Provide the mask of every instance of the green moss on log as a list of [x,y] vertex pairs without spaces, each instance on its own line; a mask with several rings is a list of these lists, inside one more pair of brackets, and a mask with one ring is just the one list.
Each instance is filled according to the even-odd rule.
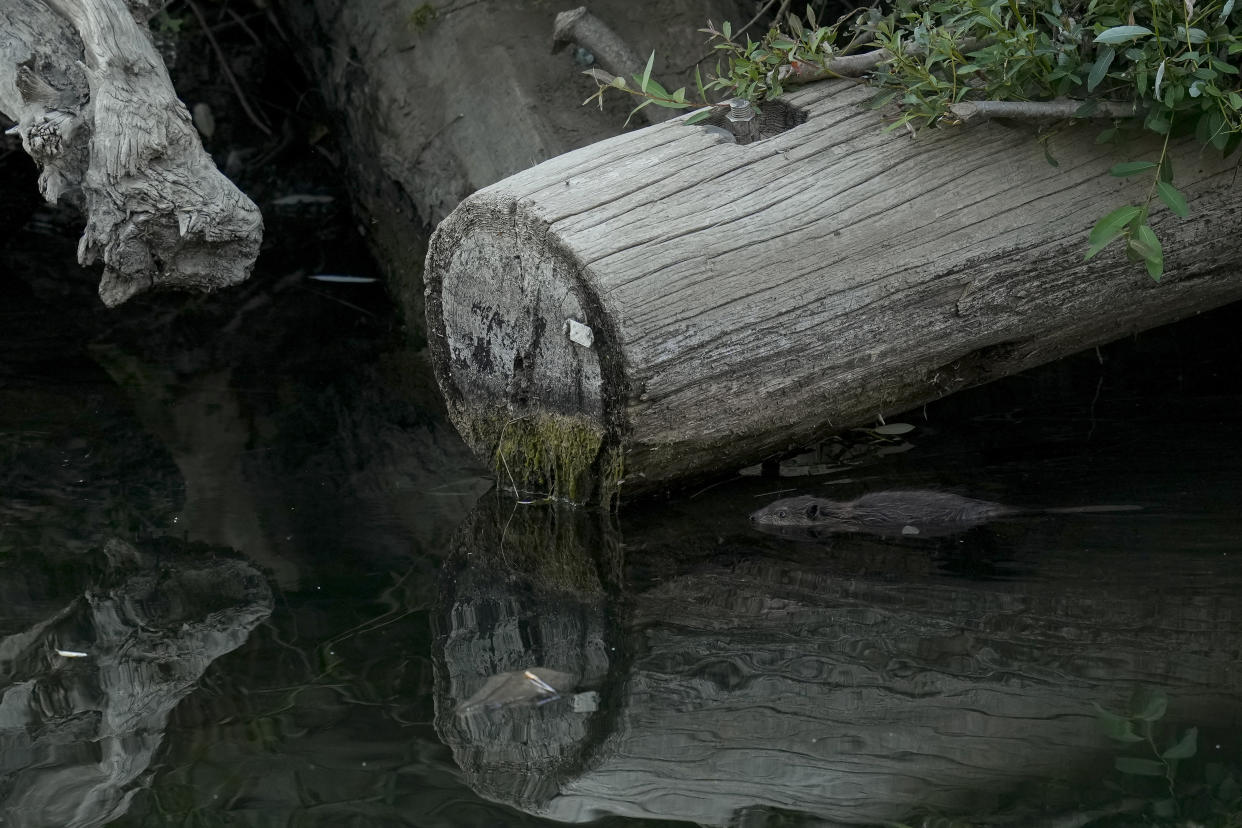
[[604,449],[605,435],[597,424],[585,418],[569,415],[538,413],[501,421],[498,417],[476,422],[474,431],[479,445],[492,446],[493,463],[499,480],[520,491],[541,493],[582,503],[599,495],[615,493],[620,481],[619,451],[611,448]]

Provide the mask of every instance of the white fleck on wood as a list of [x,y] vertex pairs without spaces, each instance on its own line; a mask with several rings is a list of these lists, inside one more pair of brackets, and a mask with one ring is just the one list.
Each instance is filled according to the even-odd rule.
[[[809,111],[806,124],[743,147],[714,132],[673,121],[588,146],[509,177],[467,199],[435,232],[427,258],[427,311],[433,359],[455,423],[481,455],[491,457],[496,439],[477,425],[545,412],[585,415],[623,456],[629,491],[744,464],[997,377],[1242,297],[1236,240],[1242,199],[1231,164],[1190,143],[1172,149],[1179,183],[1192,208],[1185,221],[1156,206],[1151,222],[1165,243],[1166,276],[1156,284],[1116,246],[1084,263],[1086,234],[1095,221],[1118,205],[1144,199],[1147,185],[1105,175],[1117,158],[1086,129],[1068,130],[1050,145],[1061,166],[1051,167],[1031,132],[992,122],[967,130],[928,131],[916,139],[884,129],[881,115],[858,107],[870,92],[853,83],[831,82],[805,88],[786,100]],[[585,353],[565,340],[534,337],[528,319],[566,319],[572,308],[585,308],[596,336],[582,408],[564,388]]]
[[566,332],[570,340],[576,344],[589,348],[593,347],[594,341],[594,332],[590,327],[575,320],[570,319],[566,321]]
[[147,34],[120,0],[7,0],[0,10],[0,109],[17,121],[17,130],[28,153],[41,165],[40,189],[51,203],[64,196],[85,212],[87,221],[77,256],[83,265],[103,260],[100,297],[112,307],[145,290],[163,286],[212,291],[247,279],[259,249],[263,227],[258,208],[218,171],[202,147],[185,106],[177,98],[165,68]]

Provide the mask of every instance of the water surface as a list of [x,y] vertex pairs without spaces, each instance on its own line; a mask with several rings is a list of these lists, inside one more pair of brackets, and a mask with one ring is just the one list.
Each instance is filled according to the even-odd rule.
[[[0,364],[0,582],[6,598],[0,635],[0,813],[10,826],[307,825],[529,825],[604,819],[618,825],[873,824],[955,813],[984,824],[1089,824],[1121,824],[1168,795],[1114,770],[1118,749],[1097,723],[1097,705],[1119,711],[1139,686],[1168,695],[1157,739],[1172,740],[1198,726],[1197,753],[1179,769],[1179,794],[1204,778],[1208,761],[1237,770],[1242,702],[1242,521],[1239,517],[1242,400],[1229,341],[1240,312],[1234,307],[904,414],[915,430],[897,440],[856,434],[815,458],[836,471],[815,477],[735,477],[606,514],[518,504],[500,494],[444,421],[425,364],[403,346],[384,301],[342,295],[355,309],[308,294],[269,318],[257,310],[244,324],[272,330],[276,345],[219,346],[237,328],[206,313],[175,333],[70,326],[44,298],[20,296],[6,313]],[[1129,504],[1135,513],[1017,515],[945,537],[887,537],[847,532],[807,542],[755,533],[745,515],[794,491],[846,499],[870,490],[928,488],[1034,508]],[[502,674],[515,677],[509,691],[481,702],[477,694]],[[524,676],[533,667],[558,677],[550,692]]]

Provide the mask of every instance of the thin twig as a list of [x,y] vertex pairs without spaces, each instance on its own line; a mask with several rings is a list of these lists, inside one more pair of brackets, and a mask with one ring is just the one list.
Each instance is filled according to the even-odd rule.
[[186,0],[187,4],[194,14],[217,55],[224,73],[238,96],[239,103],[254,125],[269,137],[273,135],[271,128],[265,123],[251,107],[236,78],[230,69],[227,57],[217,41],[200,8],[194,0]]
[[255,31],[248,25],[243,17],[235,11],[231,9],[225,9],[226,13],[230,15],[234,21],[251,39],[257,46],[263,47],[264,43]]
[[[769,0],[749,21],[734,33],[734,36],[739,36],[744,33],[760,19],[765,14],[776,0]],[[790,0],[782,0],[782,9],[788,6]],[[780,20],[780,13],[779,9],[774,19]]]
[[[742,27],[732,34],[734,36],[741,35],[759,20],[763,16],[776,0],[768,0],[762,8]],[[684,73],[697,66],[714,55],[716,50],[713,50],[678,70],[678,74]]]

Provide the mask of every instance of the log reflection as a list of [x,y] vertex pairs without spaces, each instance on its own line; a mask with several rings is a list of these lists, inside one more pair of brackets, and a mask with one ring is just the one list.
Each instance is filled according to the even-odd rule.
[[[1158,686],[1171,697],[1170,719],[1207,728],[1235,728],[1242,717],[1242,672],[1237,669],[1236,619],[1242,612],[1242,576],[1221,566],[1176,555],[1148,557],[1138,569],[1126,550],[1074,554],[1093,531],[1087,523],[1041,520],[986,529],[988,536],[957,541],[958,553],[939,541],[893,541],[857,536],[837,537],[831,549],[793,544],[747,532],[740,522],[700,521],[698,535],[668,509],[627,525],[622,589],[607,591],[599,550],[621,548],[619,537],[594,517],[555,512],[476,511],[458,535],[457,564],[443,595],[438,727],[476,790],[486,796],[559,821],[588,821],[609,814],[733,825],[746,814],[789,810],[847,824],[899,821],[930,810],[1020,821],[1060,810],[1141,808],[1098,787],[1111,770],[1115,751],[1096,723],[1094,703],[1119,708],[1136,685]],[[563,670],[602,690],[600,711],[585,717],[553,704],[498,707],[479,721],[452,712],[492,675],[533,665]],[[1008,550],[999,566],[1022,579],[977,579],[978,561],[957,570],[946,554],[971,555],[987,558],[994,547]],[[546,569],[583,576],[556,587]]]
[[[619,546],[607,527],[609,516],[556,506],[515,506],[508,497],[485,496],[454,537],[451,557],[444,570],[440,594],[441,618],[434,655],[436,671],[436,727],[474,788],[486,797],[536,811],[555,795],[562,781],[578,774],[601,730],[593,694],[617,668],[613,611],[605,592],[619,573]],[[537,682],[545,682],[554,692],[544,691]]]

